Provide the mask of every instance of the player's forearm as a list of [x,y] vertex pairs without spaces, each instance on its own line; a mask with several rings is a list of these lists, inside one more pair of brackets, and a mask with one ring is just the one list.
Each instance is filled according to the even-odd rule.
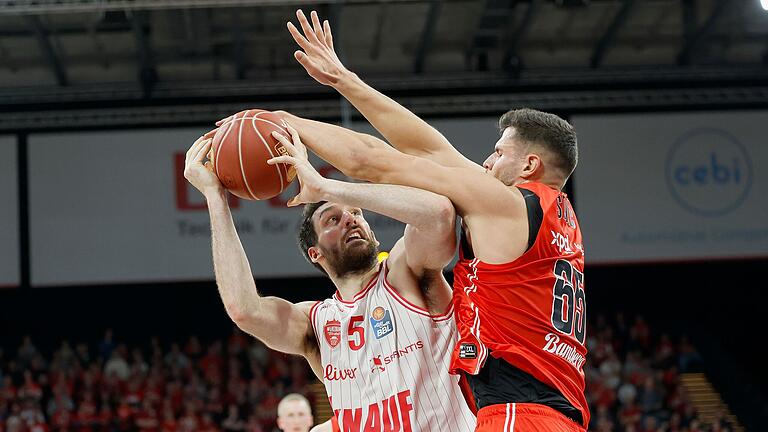
[[387,216],[423,230],[438,230],[447,225],[452,225],[455,218],[455,212],[449,199],[427,191],[409,187],[385,184],[351,183],[334,180],[329,180],[324,200],[343,203],[348,205],[363,208]]
[[237,233],[224,191],[206,194],[212,230],[212,247],[215,276],[221,299],[230,318],[239,325],[258,313],[261,300],[258,294],[247,257]]
[[321,158],[349,177],[367,180],[362,177],[364,167],[360,166],[356,158],[349,157],[353,154],[367,154],[377,149],[392,149],[386,143],[375,137],[349,130],[339,126],[302,118],[283,111],[280,114],[293,126],[298,130],[304,144]]
[[426,157],[442,152],[452,150],[452,145],[442,134],[402,105],[368,85],[355,74],[350,72],[332,86],[344,97],[385,137],[387,141],[400,151],[414,155]]

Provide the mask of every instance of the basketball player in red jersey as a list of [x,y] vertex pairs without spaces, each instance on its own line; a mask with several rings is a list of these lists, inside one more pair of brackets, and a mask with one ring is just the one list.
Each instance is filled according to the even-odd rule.
[[[456,247],[455,212],[449,200],[428,191],[393,185],[348,183],[324,178],[308,163],[306,151],[294,129],[288,125],[291,137],[274,134],[290,153],[270,161],[294,164],[301,189],[288,205],[312,204],[305,206],[298,241],[306,258],[332,280],[338,291],[333,297],[320,302],[291,303],[276,297],[261,297],[257,292],[248,260],[236,232],[224,189],[206,158],[212,140],[202,137],[187,151],[184,176],[205,196],[211,220],[214,269],[219,292],[228,315],[244,331],[259,339],[272,349],[305,357],[315,373],[323,382],[341,430],[347,432],[375,430],[396,432],[439,431],[471,432],[475,427],[475,417],[463,399],[457,377],[431,372],[436,370],[447,371],[450,364],[444,353],[450,350],[458,337],[452,311],[451,290],[441,271],[453,258]],[[406,223],[403,237],[395,243],[384,263],[377,262],[378,241],[362,214],[362,207]],[[350,141],[353,146],[364,145],[360,138],[343,130],[329,138],[336,142]]]
[[289,22],[288,29],[301,48],[294,55],[311,76],[322,84],[332,86],[351,102],[398,151],[374,139],[366,139],[366,145],[356,146],[330,142],[324,138],[335,127],[286,114],[288,121],[299,129],[308,147],[347,175],[377,183],[401,184],[427,190],[449,197],[463,221],[459,260],[454,269],[454,304],[460,339],[452,353],[451,372],[466,374],[478,409],[477,431],[534,430],[581,431],[589,424],[589,411],[584,392],[585,330],[584,258],[579,225],[563,187],[577,163],[577,137],[571,125],[555,115],[529,109],[513,110],[503,115],[499,122],[502,135],[481,167],[460,154],[439,132],[397,103],[371,88],[343,66],[334,52],[329,22],[321,23],[314,11],[310,21],[298,10],[301,31]]

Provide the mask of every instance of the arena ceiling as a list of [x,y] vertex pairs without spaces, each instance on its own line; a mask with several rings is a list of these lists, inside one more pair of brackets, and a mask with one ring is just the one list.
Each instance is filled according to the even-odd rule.
[[292,56],[295,46],[284,26],[297,8],[317,10],[332,21],[338,49],[348,67],[387,91],[467,93],[515,88],[573,91],[597,87],[674,83],[714,85],[745,82],[763,84],[768,72],[768,12],[763,11],[758,0],[471,0],[320,1],[314,2],[283,0],[18,0],[0,2],[0,110],[7,112],[15,107],[36,108],[41,104],[107,100],[187,100],[220,96],[294,95],[326,91],[310,82]]

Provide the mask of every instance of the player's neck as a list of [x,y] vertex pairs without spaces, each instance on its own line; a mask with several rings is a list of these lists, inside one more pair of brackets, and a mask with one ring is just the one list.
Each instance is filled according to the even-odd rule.
[[563,186],[563,181],[559,178],[537,178],[535,179],[526,179],[516,183],[513,186],[523,185],[527,183],[539,183],[549,187],[556,190],[562,190]]
[[365,288],[378,273],[380,264],[378,264],[371,267],[370,269],[363,272],[346,275],[342,277],[336,276],[330,276],[340,295],[344,301],[351,301],[354,296]]

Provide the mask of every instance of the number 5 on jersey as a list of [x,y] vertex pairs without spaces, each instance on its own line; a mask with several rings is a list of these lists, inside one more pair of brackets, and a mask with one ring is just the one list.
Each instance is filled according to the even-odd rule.
[[352,316],[349,322],[348,329],[348,343],[351,350],[356,351],[362,348],[365,343],[365,324],[363,316]]

